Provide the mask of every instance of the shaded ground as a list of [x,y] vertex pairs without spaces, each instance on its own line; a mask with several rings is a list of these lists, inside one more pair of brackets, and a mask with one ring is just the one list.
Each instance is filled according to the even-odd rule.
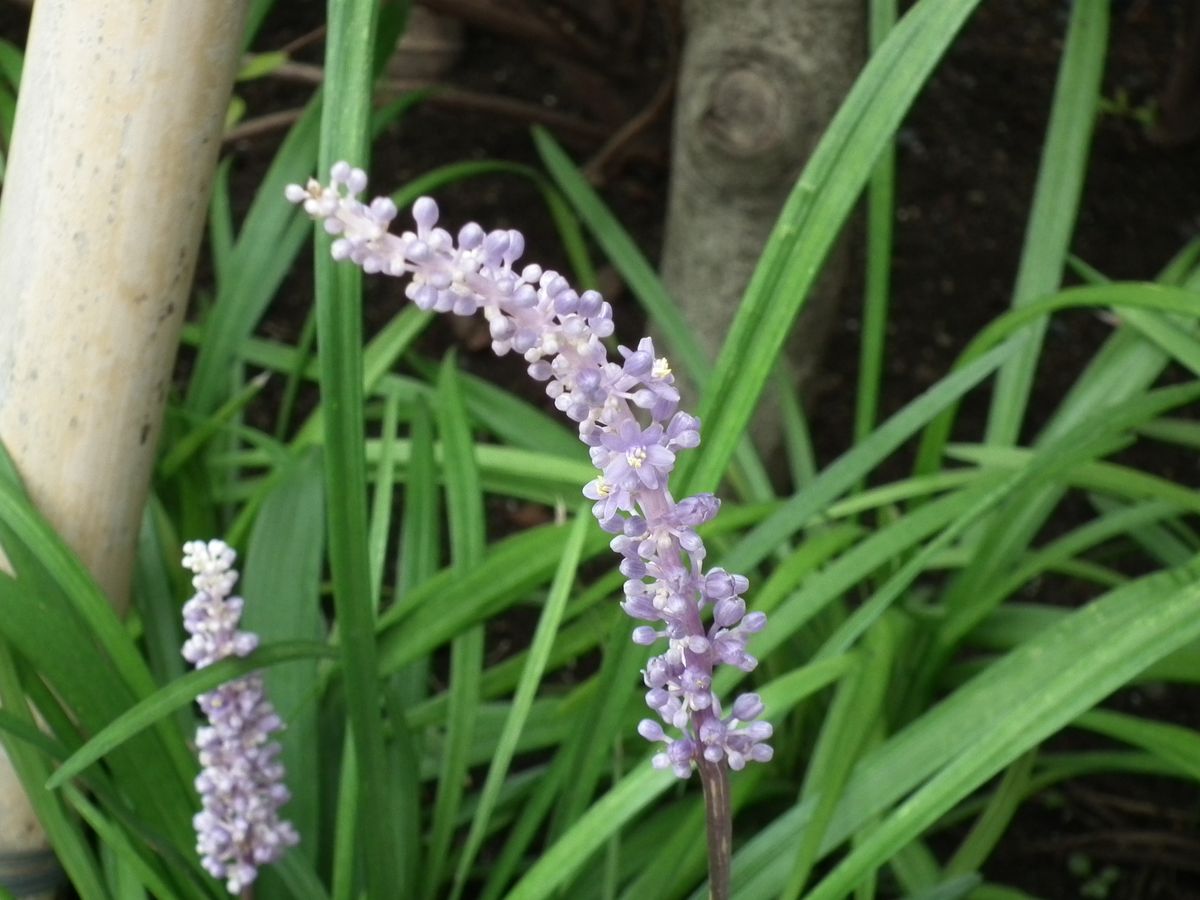
[[[1046,0],[983,3],[927,87],[900,135],[896,249],[883,412],[893,411],[945,373],[969,337],[1008,306],[1065,27],[1067,4]],[[670,111],[655,103],[656,91],[672,69],[675,17],[639,0],[613,0],[598,4],[552,0],[541,20],[519,14],[528,4],[497,4],[516,13],[490,18],[469,0],[441,0],[433,5],[468,17],[463,53],[445,78],[460,92],[413,110],[380,144],[374,167],[381,187],[390,188],[446,162],[490,158],[538,164],[527,132],[531,120],[544,121],[593,175],[607,201],[653,259],[659,246],[666,189]],[[1079,257],[1114,278],[1150,279],[1200,228],[1200,144],[1169,149],[1151,144],[1138,117],[1163,89],[1177,40],[1180,4],[1154,1],[1117,4],[1104,92],[1117,110],[1099,122],[1074,248]],[[1200,897],[1200,796],[1194,787],[1161,780],[1104,777],[1081,780],[1026,804],[986,869],[988,876],[1044,897],[1179,898]],[[522,178],[504,177],[463,184],[438,193],[447,220],[519,227],[527,233],[531,258],[563,266],[538,190]],[[856,374],[859,281],[852,278],[837,329],[808,403],[819,455],[826,463],[849,445]],[[1048,413],[1111,327],[1093,314],[1058,316],[1051,325],[1034,396],[1035,417]],[[275,50],[309,33],[324,17],[324,2],[291,0],[269,19],[255,48]],[[428,337],[430,351],[466,338],[465,364],[504,385],[528,392],[518,366],[494,361],[485,345],[442,324]],[[312,89],[300,76],[243,85],[249,119],[303,104]],[[281,133],[265,130],[235,141],[237,196],[248,202]],[[1146,715],[1200,728],[1200,715],[1168,691],[1146,689],[1123,694],[1119,704]],[[308,306],[308,286],[296,283],[274,308],[264,330],[276,337],[295,339]],[[640,332],[639,315],[610,270],[600,276],[627,335]],[[375,286],[371,321],[380,325],[403,300],[398,286]],[[1185,483],[1197,484],[1194,460],[1164,456],[1155,469]],[[22,42],[24,14],[0,4],[0,35]],[[974,437],[985,405],[978,401],[966,413],[963,437]],[[299,61],[319,62],[320,40],[295,54]],[[959,834],[933,840],[939,851],[953,851]],[[1057,743],[1079,750],[1085,740],[1072,734]],[[612,141],[633,120],[636,133]]]

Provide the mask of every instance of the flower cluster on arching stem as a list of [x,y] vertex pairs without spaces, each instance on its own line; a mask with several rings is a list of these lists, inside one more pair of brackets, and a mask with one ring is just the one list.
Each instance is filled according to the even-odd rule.
[[[196,698],[209,723],[197,730],[196,743],[202,770],[194,782],[203,804],[193,821],[197,836],[197,851],[206,870],[224,882],[235,896],[255,880],[259,867],[277,860],[299,840],[292,824],[279,818],[279,809],[290,797],[284,782],[284,768],[278,759],[280,745],[271,738],[284,724],[265,695],[262,677],[256,673],[224,683]],[[184,627],[190,635],[181,652],[198,670],[226,658],[248,656],[258,645],[257,635],[238,630],[244,602],[241,597],[230,595],[237,578],[234,551],[220,540],[187,542],[184,546],[183,566],[194,573],[192,583],[197,592],[183,607]]]
[[583,489],[601,526],[612,535],[626,580],[623,608],[634,619],[651,623],[634,629],[633,641],[648,646],[665,640],[666,650],[649,661],[644,671],[647,703],[662,720],[643,719],[638,730],[648,740],[666,744],[653,763],[686,778],[700,758],[738,770],[749,760],[769,761],[771,725],[758,719],[764,708],[756,693],[741,694],[726,713],[711,689],[714,667],[722,663],[750,672],[757,662],[746,650],[747,638],[765,626],[765,614],[745,611],[746,578],[717,568],[704,571],[705,548],[695,529],[716,516],[720,501],[709,493],[675,501],[667,486],[678,453],[700,444],[700,422],[678,408],[679,396],[668,360],[657,355],[651,338],[643,338],[635,349],[619,347],[620,361],[610,359],[602,340],[613,333],[612,308],[595,290],[576,292],[560,274],[533,264],[517,267],[525,246],[521,233],[511,230],[484,231],[477,223],[466,224],[455,235],[437,226],[438,208],[432,198],[419,198],[411,208],[416,228],[396,235],[388,230],[398,211],[390,199],[358,200],[368,181],[365,172],[340,162],[331,169],[331,184],[289,185],[285,194],[333,234],[332,256],[358,264],[365,272],[407,277],[406,295],[422,309],[468,315],[483,310],[496,354],[519,353],[559,410],[574,421],[599,475]]

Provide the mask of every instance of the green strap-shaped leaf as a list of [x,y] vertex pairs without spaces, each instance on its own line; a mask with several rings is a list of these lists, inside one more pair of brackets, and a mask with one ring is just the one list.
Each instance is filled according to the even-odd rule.
[[193,672],[160,689],[131,708],[96,734],[60,766],[47,780],[47,787],[56,788],[85,769],[134,736],[180,708],[191,703],[198,694],[210,691],[225,682],[257,670],[282,663],[306,659],[335,657],[335,651],[323,645],[306,642],[288,642],[271,645],[263,645],[248,657],[223,661]]
[[[1161,659],[1200,636],[1200,566],[1199,562],[1177,570],[1158,573],[1113,591],[1088,606],[1064,616],[981,673],[870,754],[855,770],[821,851],[827,852],[924,783],[918,792],[886,818],[817,889],[819,897],[843,897],[897,847],[919,835],[930,822],[1025,752]],[[810,807],[797,806],[765,828],[735,855],[735,896],[748,900],[777,894],[791,866],[788,851],[810,815]]]
[[[1034,199],[1012,301],[1015,308],[1058,290],[1081,197],[1098,100],[1108,31],[1109,0],[1078,0],[1073,8],[1061,64]],[[1011,444],[1018,438],[1041,348],[1044,325],[1037,325],[1014,340],[1018,351],[1001,369],[993,393],[986,438],[989,443]]]
[[[440,760],[438,784],[433,812],[429,853],[423,873],[424,896],[431,899],[437,895],[443,873],[449,869],[448,857],[458,814],[463,804],[470,748],[475,730],[480,700],[484,644],[483,623],[475,623],[455,634],[451,644],[450,694],[444,747]],[[475,569],[483,559],[486,543],[482,493],[472,437],[456,370],[454,353],[445,358],[439,375],[436,416],[444,447],[445,490],[453,569],[461,574]]]
[[589,508],[589,503],[579,509],[531,642],[525,667],[513,698],[512,707],[501,734],[495,745],[490,766],[455,875],[452,898],[461,897],[469,870],[481,845],[522,732],[529,714],[575,579],[586,530],[595,527]]
[[[355,762],[355,809],[359,825],[353,849],[362,867],[368,896],[391,897],[399,891],[398,864],[390,833],[380,824],[389,820],[388,792],[379,789],[388,779],[382,729],[368,548],[364,438],[361,272],[355,267],[338,265],[330,258],[328,237],[320,235],[315,242],[316,313],[320,383],[326,435],[324,454],[329,560],[341,650],[346,706]],[[359,166],[367,162],[372,80],[379,9],[377,0],[334,0],[329,7],[325,73],[325,95],[333,100],[322,107],[318,162],[322,174],[340,159]]]

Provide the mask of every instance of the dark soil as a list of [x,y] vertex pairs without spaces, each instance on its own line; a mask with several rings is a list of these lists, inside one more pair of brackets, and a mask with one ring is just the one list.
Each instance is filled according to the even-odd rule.
[[[1010,0],[982,4],[937,71],[900,133],[896,244],[883,414],[891,413],[945,373],[969,338],[1008,307],[1065,30],[1068,4],[1053,0]],[[531,121],[543,121],[588,171],[617,215],[652,259],[659,250],[668,174],[670,110],[653,105],[656,90],[673,69],[678,3],[647,4],[638,0],[548,0],[541,19],[528,14],[534,2],[493,4],[506,15],[465,14],[486,4],[441,0],[430,5],[466,17],[463,53],[441,80],[460,92],[420,106],[388,130],[375,151],[375,188],[389,189],[447,162],[493,158],[539,165],[528,134]],[[1151,142],[1138,116],[1161,96],[1180,37],[1183,2],[1142,1],[1115,5],[1104,93],[1116,110],[1098,123],[1073,252],[1111,278],[1150,279],[1200,230],[1200,143],[1168,147]],[[1194,785],[1145,777],[1082,778],[1025,804],[984,872],[988,878],[1046,898],[1200,898],[1200,795]],[[530,257],[552,266],[566,266],[540,196],[528,180],[493,176],[456,185],[438,193],[446,221],[478,220],[487,227],[517,226],[527,234]],[[828,462],[849,445],[856,377],[861,279],[853,278],[820,375],[807,397],[821,462]],[[1096,315],[1078,312],[1053,319],[1031,408],[1034,424],[1048,415],[1112,326]],[[277,50],[321,25],[325,4],[317,0],[280,2],[256,41],[255,50]],[[484,342],[441,326],[428,337],[430,354],[466,337],[465,365],[530,396],[518,366],[493,360]],[[304,82],[273,77],[241,86],[249,120],[303,104],[313,88]],[[236,198],[247,203],[282,134],[268,130],[234,141]],[[1182,705],[1180,693],[1143,690],[1125,693],[1119,704],[1154,718],[1200,727],[1200,714]],[[295,340],[308,307],[307,287],[296,283],[281,298],[263,329],[272,336]],[[613,272],[601,269],[601,280],[626,334],[636,336],[643,323]],[[367,327],[387,321],[403,300],[398,285],[377,285]],[[0,36],[23,44],[26,15],[0,3]],[[1193,485],[1197,481],[1194,461],[1165,456],[1156,471]],[[976,437],[986,405],[978,402],[965,413],[962,437]],[[640,115],[646,123],[629,141],[605,143],[623,124]],[[1069,734],[1055,744],[1065,750],[1102,746],[1097,740]],[[298,61],[320,64],[320,40],[295,53]],[[933,840],[938,852],[952,853],[963,831]]]

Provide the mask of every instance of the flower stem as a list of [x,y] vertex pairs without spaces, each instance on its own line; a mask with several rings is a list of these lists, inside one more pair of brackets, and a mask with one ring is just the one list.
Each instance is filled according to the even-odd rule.
[[730,880],[732,845],[732,815],[729,786],[728,769],[724,762],[712,763],[701,756],[697,764],[702,784],[705,803],[708,851],[709,889],[710,900],[727,900],[730,896]]

